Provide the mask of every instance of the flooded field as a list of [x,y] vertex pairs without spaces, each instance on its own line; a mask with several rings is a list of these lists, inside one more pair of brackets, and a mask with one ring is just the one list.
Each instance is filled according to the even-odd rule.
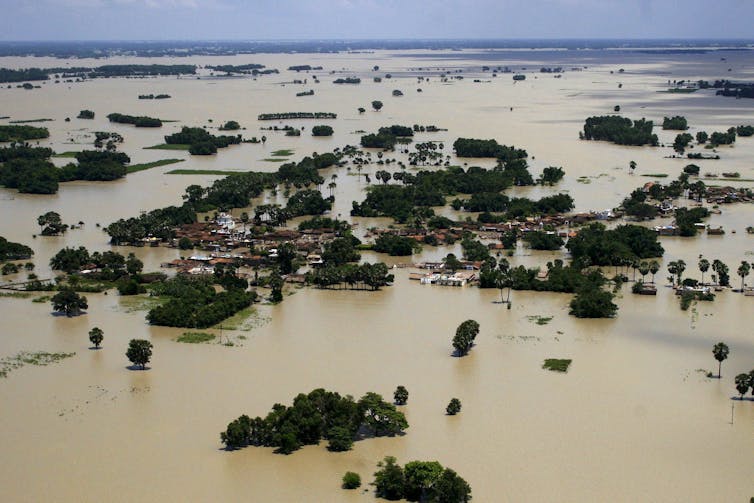
[[[0,359],[25,351],[76,352],[75,356],[47,366],[23,366],[0,380],[0,483],[5,501],[373,501],[373,492],[340,490],[343,472],[356,471],[368,483],[379,459],[392,454],[401,462],[436,459],[459,472],[472,486],[474,501],[746,501],[754,495],[754,401],[734,401],[733,375],[754,369],[754,299],[729,291],[682,312],[671,289],[660,287],[656,297],[634,296],[624,285],[614,320],[580,320],[568,315],[569,294],[512,292],[512,310],[498,303],[500,291],[420,285],[408,279],[408,269],[395,269],[395,284],[377,293],[296,289],[279,305],[258,305],[237,329],[212,332],[235,345],[175,343],[184,330],[148,326],[145,308],[116,294],[88,294],[88,314],[70,319],[51,315],[49,303],[33,303],[31,298],[0,298]],[[32,246],[38,276],[50,278],[49,259],[64,245],[111,250],[101,224],[179,202],[186,185],[211,183],[218,175],[169,175],[172,169],[276,171],[272,152],[291,148],[292,160],[358,143],[361,132],[393,124],[438,126],[449,131],[416,134],[415,141],[442,140],[452,164],[492,166],[492,160],[456,159],[451,146],[457,137],[490,138],[527,150],[534,177],[546,166],[563,166],[567,176],[557,186],[517,188],[509,193],[536,197],[565,190],[574,197],[577,211],[610,209],[657,172],[674,179],[690,161],[670,158],[672,147],[626,147],[577,139],[586,116],[611,114],[617,104],[623,116],[661,121],[663,116],[686,115],[692,134],[754,123],[754,100],[715,97],[713,90],[684,94],[663,94],[669,80],[754,80],[754,55],[747,51],[680,55],[603,51],[414,51],[398,53],[161,58],[159,63],[224,64],[261,63],[281,74],[239,79],[212,78],[99,79],[82,83],[45,83],[40,90],[0,89],[0,122],[46,118],[51,137],[42,143],[61,153],[91,148],[91,131],[116,131],[126,138],[121,148],[136,164],[176,157],[186,161],[131,174],[115,183],[68,182],[54,196],[31,196],[0,188],[0,236]],[[411,396],[404,410],[410,425],[405,436],[360,441],[347,453],[329,453],[322,443],[283,457],[263,447],[224,452],[218,433],[239,414],[264,415],[275,402],[288,404],[295,394],[321,387],[358,396],[373,390],[389,398],[397,385],[407,386]],[[754,237],[744,229],[754,224],[752,205],[727,205],[707,223],[726,227],[727,235],[661,238],[666,251],[656,282],[664,286],[668,261],[683,258],[689,265],[685,275],[698,278],[698,255],[730,264],[732,285],[738,285],[737,263],[754,260]],[[184,125],[216,127],[231,119],[241,123],[244,137],[267,135],[267,143],[232,146],[204,159],[181,151],[145,150]],[[389,220],[350,218],[351,202],[364,200],[365,181],[342,167],[322,171],[326,180],[337,173],[333,213],[359,224],[357,234]],[[740,138],[733,147],[719,147],[720,161],[695,161],[705,173],[739,172],[742,179],[754,179],[754,138]],[[257,114],[294,111],[337,112],[332,138],[313,138],[309,130],[324,121],[257,121]],[[458,323],[473,318],[482,325],[475,349],[466,358],[452,358],[450,341]],[[151,339],[155,355],[148,372],[129,371],[124,353],[130,338]],[[38,237],[37,216],[53,209],[68,223],[85,222],[61,237]],[[174,120],[155,130],[108,123],[105,115],[115,112]],[[150,271],[181,254],[173,248],[116,248],[122,253],[134,251]],[[510,263],[532,266],[566,255],[518,248]],[[59,67],[70,62],[44,58],[0,58],[0,67]],[[721,340],[732,348],[720,380],[705,377],[718,366],[710,349]],[[527,80],[514,84],[510,74],[481,72],[482,65],[526,68]],[[545,358],[572,358],[568,374],[542,370]],[[95,325],[105,330],[103,350],[91,351],[86,334]],[[425,247],[419,259],[437,260],[461,246]],[[258,128],[284,124],[306,128],[298,138]],[[450,397],[461,398],[464,412],[452,418],[443,412]],[[364,259],[398,263],[408,260],[365,252]],[[325,69],[307,74],[285,70],[298,63]],[[538,73],[541,66],[566,68],[561,78]],[[360,85],[334,85],[332,79],[361,76]],[[676,133],[655,128],[661,142],[671,146]],[[147,58],[114,58],[107,63],[153,63]],[[82,108],[97,112],[93,122],[74,118]],[[171,94],[168,100],[137,100],[138,94]],[[72,66],[101,65],[101,60],[78,60]],[[372,99],[384,102],[382,111],[371,111]],[[448,206],[437,213],[463,218]],[[370,174],[383,167],[373,164],[361,172]],[[441,82],[440,74],[465,78]],[[295,97],[310,88],[315,96]],[[536,316],[553,319],[538,325]]]

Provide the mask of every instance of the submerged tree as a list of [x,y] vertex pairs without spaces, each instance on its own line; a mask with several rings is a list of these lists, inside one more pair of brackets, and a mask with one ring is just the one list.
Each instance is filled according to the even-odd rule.
[[139,365],[142,369],[146,369],[146,364],[150,361],[152,354],[152,350],[153,346],[151,342],[143,339],[133,339],[129,342],[129,346],[126,354],[127,358],[135,365]]
[[460,400],[456,398],[452,398],[446,408],[446,413],[449,415],[455,415],[461,411],[461,409],[462,405]]
[[729,349],[727,345],[722,342],[718,342],[720,343],[715,344],[712,351],[715,359],[718,361],[719,365],[718,374],[718,378],[721,378],[721,365],[724,360],[727,359],[729,353]]
[[101,343],[104,338],[104,333],[99,327],[95,327],[89,331],[89,339],[92,344],[97,348],[99,348]]
[[745,281],[745,277],[749,275],[751,267],[750,264],[743,260],[737,270],[737,274],[741,277],[741,292],[744,293]]
[[87,309],[88,305],[86,297],[81,296],[71,288],[64,288],[51,298],[54,312],[64,313],[68,317],[79,315],[81,311]]
[[406,405],[409,395],[408,390],[404,386],[400,385],[396,389],[394,393],[394,400],[396,405]]
[[740,400],[743,400],[743,397],[746,393],[751,385],[750,379],[750,375],[745,373],[741,373],[735,377],[735,384],[736,388],[740,395]]
[[375,111],[379,111],[383,106],[383,104],[381,101],[376,100],[371,102],[371,104]]
[[473,320],[466,320],[458,326],[454,337],[452,343],[457,355],[462,356],[466,355],[473,346],[475,339],[479,332],[479,323]]

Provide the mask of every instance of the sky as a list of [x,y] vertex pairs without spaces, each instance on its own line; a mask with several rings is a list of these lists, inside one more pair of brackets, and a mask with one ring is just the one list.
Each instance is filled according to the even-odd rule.
[[754,0],[463,0],[71,0],[0,0],[0,40],[259,40],[263,39],[478,38],[516,39],[521,38],[735,38],[754,39]]

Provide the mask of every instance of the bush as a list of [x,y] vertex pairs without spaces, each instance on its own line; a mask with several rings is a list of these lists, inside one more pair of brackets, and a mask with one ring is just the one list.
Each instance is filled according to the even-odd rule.
[[342,487],[345,489],[355,489],[361,486],[361,480],[360,475],[354,472],[346,472],[342,479]]
[[460,400],[456,398],[452,398],[447,407],[446,408],[446,413],[449,415],[455,415],[461,411],[462,405]]
[[334,131],[332,127],[327,125],[320,125],[312,127],[312,136],[332,136]]

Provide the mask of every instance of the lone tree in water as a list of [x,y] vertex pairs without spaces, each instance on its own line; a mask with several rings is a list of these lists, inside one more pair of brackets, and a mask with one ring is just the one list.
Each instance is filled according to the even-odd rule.
[[467,354],[474,344],[474,341],[479,332],[479,323],[473,320],[466,320],[459,325],[452,342],[454,348],[459,356],[463,356]]
[[150,361],[152,354],[152,350],[153,346],[151,342],[141,339],[132,339],[129,343],[128,349],[126,353],[127,358],[135,365],[141,366],[142,370],[145,369],[146,364]]
[[381,101],[375,100],[370,103],[375,111],[381,111],[379,110],[383,107],[383,103]]
[[720,342],[715,344],[712,351],[715,358],[719,362],[718,374],[718,378],[721,378],[721,365],[724,360],[727,359],[729,352],[729,348],[724,342]]
[[455,415],[461,411],[461,407],[462,407],[460,400],[456,398],[452,398],[447,407],[446,408],[446,413],[449,415]]
[[86,297],[81,296],[72,289],[70,288],[65,288],[52,297],[51,301],[54,311],[62,313],[69,317],[81,314],[81,311],[88,308],[88,305]]
[[408,390],[404,386],[400,385],[396,389],[394,393],[394,400],[396,405],[406,405],[409,395]]
[[749,374],[742,373],[735,377],[735,382],[736,388],[740,395],[740,400],[743,400],[743,397],[746,393],[751,385],[751,379]]
[[99,327],[95,327],[89,331],[89,339],[92,344],[94,344],[95,348],[99,349],[100,345],[104,338],[104,333]]

